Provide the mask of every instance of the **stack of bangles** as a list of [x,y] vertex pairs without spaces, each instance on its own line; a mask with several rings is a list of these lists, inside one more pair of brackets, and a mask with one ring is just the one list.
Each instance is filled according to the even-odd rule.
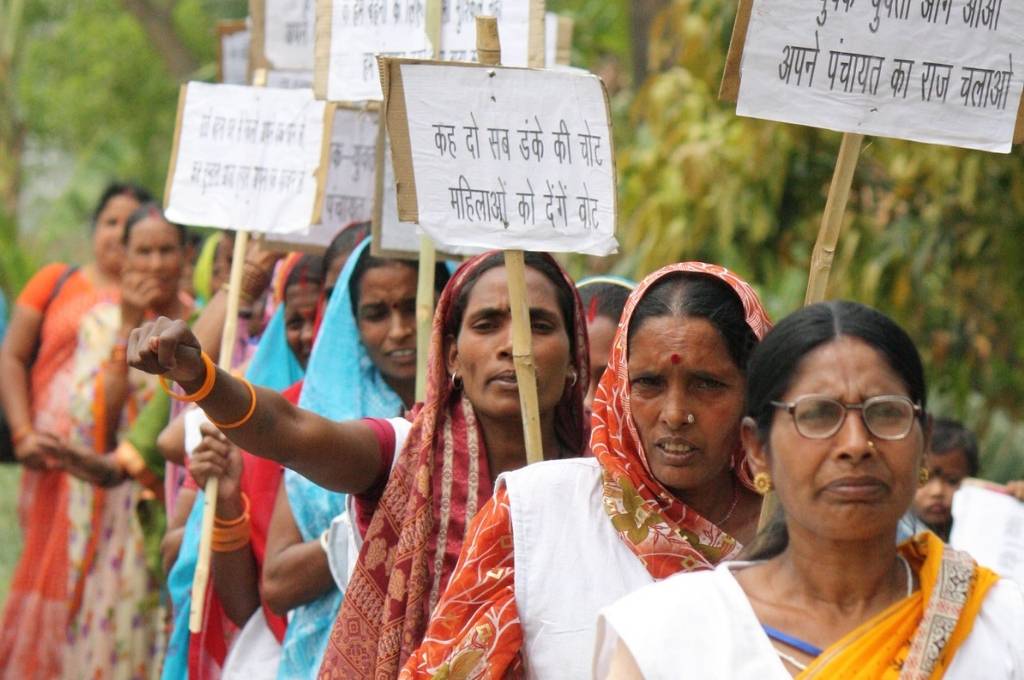
[[[181,395],[173,392],[164,376],[159,376],[161,387],[172,399],[185,402],[197,402],[207,398],[214,388],[217,375],[217,369],[211,358],[203,351],[201,355],[205,368],[205,378],[200,388],[192,394]],[[240,378],[247,388],[250,395],[250,405],[246,413],[238,420],[228,423],[222,423],[210,420],[212,424],[222,431],[236,429],[246,424],[252,417],[255,411],[257,403],[257,396],[253,385],[244,378]]]
[[212,551],[222,553],[233,552],[249,545],[251,531],[250,516],[250,503],[246,493],[241,493],[244,509],[242,515],[232,520],[223,520],[218,517],[214,517],[214,523],[212,539]]

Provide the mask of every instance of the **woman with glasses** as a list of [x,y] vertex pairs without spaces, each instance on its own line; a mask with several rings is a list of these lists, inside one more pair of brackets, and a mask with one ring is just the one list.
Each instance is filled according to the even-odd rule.
[[848,301],[810,306],[784,319],[756,349],[750,361],[742,436],[759,491],[776,490],[784,518],[760,534],[746,554],[749,561],[723,563],[711,572],[682,575],[633,593],[602,612],[594,670],[599,678],[726,678],[772,680],[787,678],[1024,678],[1024,597],[1018,586],[977,565],[967,554],[952,550],[929,532],[896,546],[897,525],[925,478],[922,465],[930,434],[923,369],[915,345],[901,328],[876,310]]

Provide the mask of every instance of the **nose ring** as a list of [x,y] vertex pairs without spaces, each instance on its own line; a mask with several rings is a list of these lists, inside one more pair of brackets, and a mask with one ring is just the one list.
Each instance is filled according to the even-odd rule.
[[689,413],[687,417],[687,423],[691,425],[695,423],[695,417],[693,413]]
[[874,442],[874,441],[869,439],[867,443],[868,448],[874,451],[876,450],[876,446]]

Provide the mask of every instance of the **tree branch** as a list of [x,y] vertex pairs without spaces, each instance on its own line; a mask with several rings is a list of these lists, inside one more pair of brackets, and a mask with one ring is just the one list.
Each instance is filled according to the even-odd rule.
[[186,80],[198,67],[199,63],[183,42],[175,29],[172,12],[175,3],[171,2],[165,6],[154,6],[144,0],[121,0],[122,6],[138,20],[171,75],[179,81]]

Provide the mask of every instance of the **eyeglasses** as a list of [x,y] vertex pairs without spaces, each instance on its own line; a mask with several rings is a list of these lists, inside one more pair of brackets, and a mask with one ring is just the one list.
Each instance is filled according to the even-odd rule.
[[843,425],[849,410],[860,410],[865,427],[874,436],[883,440],[899,440],[905,438],[911,431],[914,421],[922,412],[921,407],[905,396],[893,395],[883,395],[870,398],[859,404],[847,404],[826,396],[808,395],[799,398],[791,403],[772,401],[773,407],[785,409],[793,418],[797,432],[808,439],[826,439],[837,433]]

